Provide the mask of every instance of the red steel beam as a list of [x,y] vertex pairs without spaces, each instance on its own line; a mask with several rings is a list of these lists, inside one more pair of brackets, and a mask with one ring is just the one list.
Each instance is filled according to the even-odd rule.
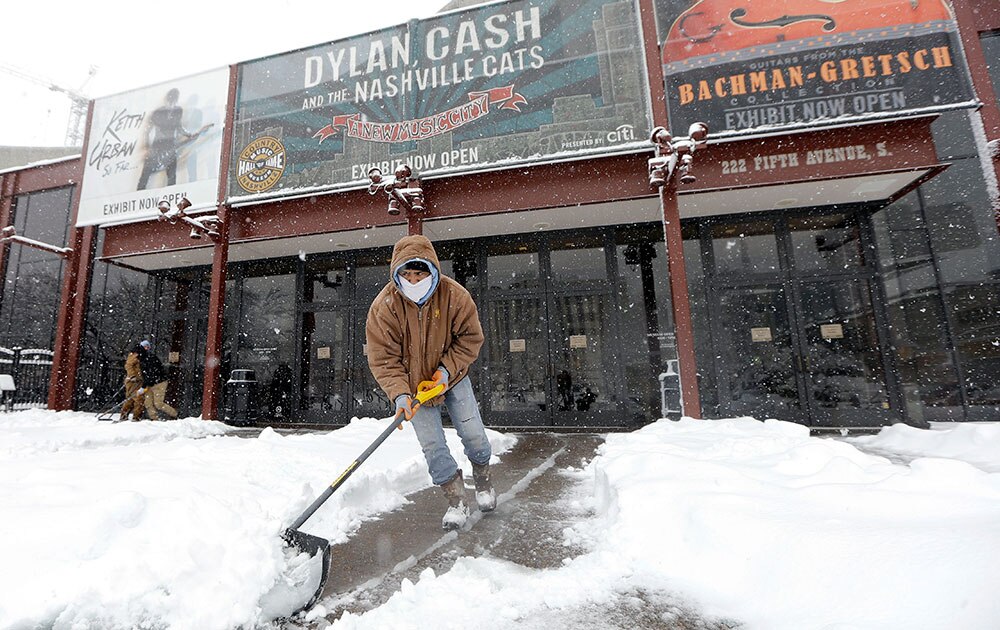
[[[230,230],[231,209],[224,203],[227,193],[226,187],[231,157],[232,141],[232,133],[226,133],[223,138],[217,198],[218,207],[217,214],[220,220],[219,233],[214,245],[207,327],[202,404],[202,418],[206,420],[217,420],[221,391],[221,362],[223,342],[225,307],[225,298]],[[225,130],[233,129],[238,72],[237,66],[231,65],[230,70],[228,97],[228,106],[226,111]]]
[[[96,248],[97,228],[91,226],[83,228],[72,227],[72,254],[66,262],[61,295],[61,305],[57,325],[48,403],[49,408],[55,410],[66,410],[72,408],[73,397],[83,335],[84,323]],[[71,226],[76,224],[82,186],[77,178],[72,198],[71,213]],[[93,114],[93,100],[88,108],[86,128],[90,127]],[[87,144],[85,140],[82,154],[86,156]]]

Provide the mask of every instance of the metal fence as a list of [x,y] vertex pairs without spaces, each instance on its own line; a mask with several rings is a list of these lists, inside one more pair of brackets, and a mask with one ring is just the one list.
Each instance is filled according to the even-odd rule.
[[13,409],[45,408],[47,404],[54,351],[46,349],[16,347],[12,348],[0,347],[0,374],[10,374],[13,378],[16,389],[13,393]]

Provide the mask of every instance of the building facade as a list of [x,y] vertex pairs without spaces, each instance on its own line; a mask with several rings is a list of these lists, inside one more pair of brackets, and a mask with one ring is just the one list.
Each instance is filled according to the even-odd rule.
[[[406,233],[423,232],[437,245],[445,272],[468,288],[477,301],[487,340],[472,376],[487,424],[497,427],[629,429],[663,415],[778,417],[818,428],[1000,419],[1000,253],[996,220],[1000,70],[1000,9],[984,2],[878,2],[862,11],[848,2],[790,17],[758,2],[751,13],[732,2],[569,0],[521,0],[468,7],[438,17],[94,101],[84,158],[4,172],[0,221],[28,237],[72,248],[64,259],[5,243],[2,322],[5,346],[49,346],[53,351],[49,407],[100,410],[118,396],[125,352],[146,337],[171,370],[170,397],[185,414],[219,417],[232,369],[255,370],[262,422],[332,427],[358,416],[384,416],[391,407],[369,374],[364,354],[364,319],[372,298],[388,280],[391,245]],[[681,168],[660,187],[650,187],[651,134],[658,125],[684,137],[696,121],[709,124],[709,143],[694,150],[693,182],[681,183]],[[404,164],[416,173],[394,198],[367,178],[374,167],[389,176]],[[157,220],[160,199],[174,210],[182,197],[201,226]],[[406,209],[418,185],[422,204]],[[34,233],[36,213],[52,213]]]

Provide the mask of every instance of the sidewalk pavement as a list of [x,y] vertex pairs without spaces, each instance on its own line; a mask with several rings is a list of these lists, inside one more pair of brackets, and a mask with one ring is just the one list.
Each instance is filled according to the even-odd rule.
[[[490,470],[498,498],[497,511],[484,515],[475,510],[467,523],[459,532],[443,532],[440,521],[448,503],[436,486],[408,496],[410,504],[363,525],[348,542],[333,546],[331,574],[320,602],[330,611],[325,617],[306,623],[293,621],[285,624],[284,630],[322,630],[347,611],[359,614],[384,604],[399,589],[404,578],[416,583],[422,571],[430,566],[438,576],[448,571],[461,556],[500,558],[534,570],[560,567],[565,559],[584,554],[588,549],[565,545],[562,532],[565,528],[595,515],[578,511],[566,511],[564,498],[581,491],[577,478],[561,473],[568,467],[579,469],[592,459],[604,439],[604,435],[584,434],[518,433],[518,443]],[[641,592],[627,594],[628,606],[619,610],[593,607],[572,611],[551,611],[550,628],[645,628],[657,630],[727,630],[739,627],[736,623],[708,622],[680,603],[661,593],[650,596]],[[472,489],[467,494],[474,504]]]

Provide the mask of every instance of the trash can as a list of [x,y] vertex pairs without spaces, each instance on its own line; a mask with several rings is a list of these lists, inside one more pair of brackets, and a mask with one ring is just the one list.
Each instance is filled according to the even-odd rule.
[[236,369],[231,372],[229,380],[225,383],[223,405],[223,421],[228,424],[239,426],[247,425],[257,421],[259,412],[258,395],[258,384],[254,370],[248,369]]

